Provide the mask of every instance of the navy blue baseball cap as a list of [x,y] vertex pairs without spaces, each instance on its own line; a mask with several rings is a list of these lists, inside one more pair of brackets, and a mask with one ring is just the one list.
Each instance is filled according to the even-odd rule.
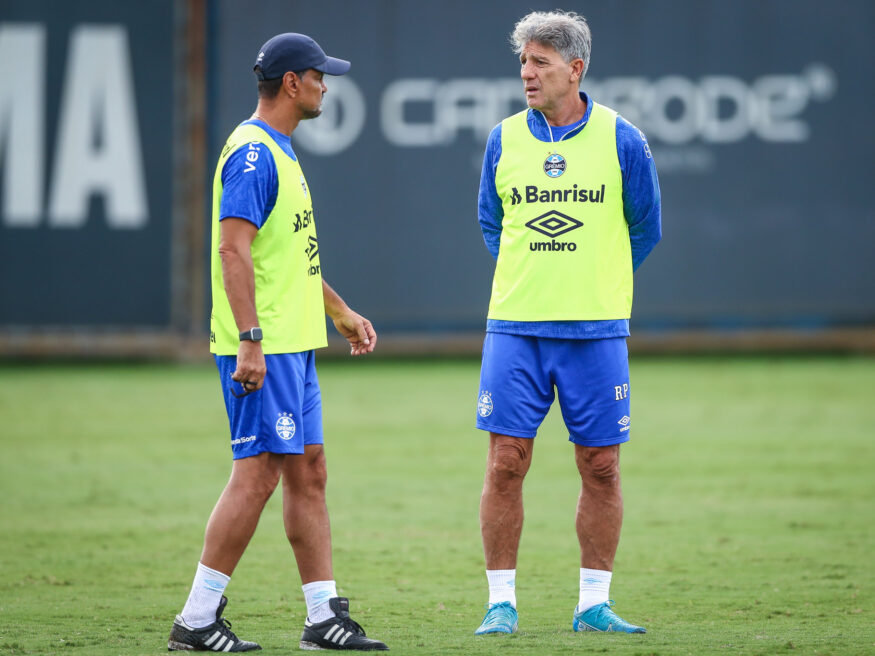
[[280,78],[288,71],[300,72],[311,68],[329,75],[342,75],[348,72],[351,66],[349,61],[327,56],[320,46],[311,37],[296,33],[285,33],[274,36],[261,47],[254,66],[261,69],[256,71],[257,80],[268,80]]

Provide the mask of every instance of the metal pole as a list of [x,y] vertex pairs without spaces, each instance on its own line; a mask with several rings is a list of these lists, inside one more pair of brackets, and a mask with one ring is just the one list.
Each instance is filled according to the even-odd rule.
[[[174,193],[173,242],[171,246],[172,275],[171,294],[171,318],[173,330],[192,338],[204,332],[206,305],[204,296],[205,268],[205,236],[207,216],[206,191],[206,0],[183,0],[175,3],[176,39],[176,72],[174,82],[175,125],[174,154]],[[187,339],[179,341],[186,351],[197,340]],[[197,355],[192,353],[178,352],[178,357],[186,359]]]

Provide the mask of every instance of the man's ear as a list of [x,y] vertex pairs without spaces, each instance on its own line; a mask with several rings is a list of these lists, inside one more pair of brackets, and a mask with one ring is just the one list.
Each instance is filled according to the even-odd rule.
[[291,97],[295,97],[300,88],[300,79],[296,73],[288,70],[283,77],[283,88]]
[[579,83],[581,78],[583,74],[584,67],[584,63],[582,59],[578,58],[571,62],[572,74],[572,79]]

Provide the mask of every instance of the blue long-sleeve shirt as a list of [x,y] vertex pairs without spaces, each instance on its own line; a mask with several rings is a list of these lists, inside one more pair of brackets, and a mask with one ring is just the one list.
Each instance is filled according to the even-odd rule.
[[[637,269],[661,238],[661,209],[658,177],[649,146],[643,133],[628,121],[618,115],[616,125],[617,152],[622,174],[622,195],[624,214],[629,230],[633,267],[633,271]],[[594,339],[629,336],[629,320],[523,322],[488,319],[486,331],[542,337],[572,339]],[[487,144],[482,169],[478,203],[478,219],[487,248],[494,258],[498,257],[504,211],[495,183],[496,170],[501,154],[501,123],[491,131]],[[528,109],[527,124],[533,136],[544,142],[572,139],[585,128],[590,118],[593,104],[585,92],[579,93],[588,106],[580,121],[568,126],[550,127],[541,111]]]

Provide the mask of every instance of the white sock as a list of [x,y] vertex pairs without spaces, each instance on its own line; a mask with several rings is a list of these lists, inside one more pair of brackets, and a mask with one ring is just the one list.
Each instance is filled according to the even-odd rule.
[[583,568],[580,569],[579,590],[579,603],[577,607],[577,613],[609,600],[609,591],[612,575],[611,571],[598,570]]
[[497,603],[506,602],[510,602],[515,609],[516,607],[515,585],[516,569],[508,570],[486,570],[486,574],[489,587],[489,602],[490,606]]
[[199,562],[189,596],[180,616],[187,625],[193,628],[202,628],[208,626],[216,621],[216,612],[225,589],[230,581],[230,577],[218,571],[205,566]]
[[336,615],[330,607],[328,602],[332,597],[337,597],[336,584],[334,580],[327,581],[316,581],[303,585],[302,589],[304,593],[308,619],[314,623],[322,622]]

